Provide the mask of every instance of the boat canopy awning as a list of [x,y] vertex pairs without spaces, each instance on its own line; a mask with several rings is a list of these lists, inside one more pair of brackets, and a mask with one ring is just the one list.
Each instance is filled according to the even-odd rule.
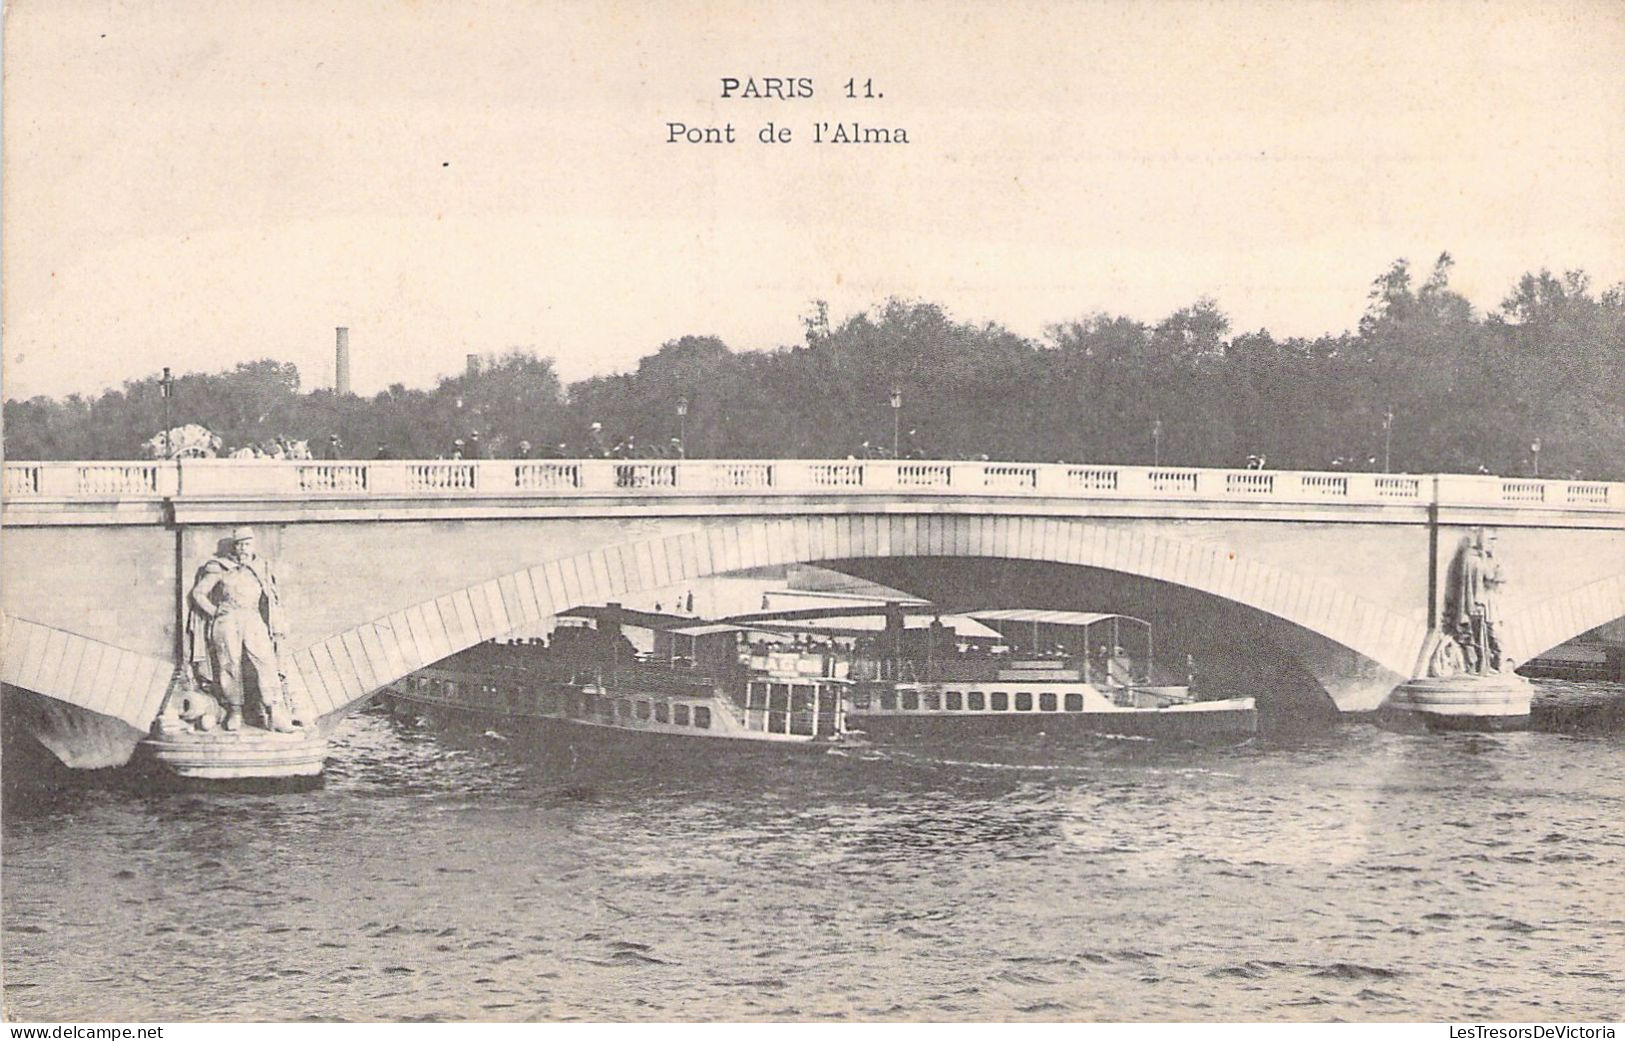
[[655,630],[668,628],[674,624],[694,624],[694,618],[660,612],[644,611],[622,607],[618,605],[582,605],[558,612],[558,619],[584,619],[599,623],[613,621],[625,626]]
[[777,631],[763,628],[720,623],[707,623],[665,630],[669,635],[688,637],[699,637],[727,633],[756,633],[773,634]]
[[996,625],[1000,622],[1064,626],[1084,628],[1106,620],[1117,619],[1141,626],[1148,626],[1148,622],[1126,615],[1107,613],[1020,609],[995,609],[970,612],[970,616],[980,622]]
[[[861,636],[879,634],[885,631],[886,618],[876,615],[861,614],[835,617],[805,618],[785,621],[774,631],[851,636]],[[904,627],[911,632],[928,628],[932,623],[939,620],[946,629],[953,631],[958,638],[980,640],[996,640],[1001,638],[1001,634],[969,617],[960,615],[910,614],[904,618]]]

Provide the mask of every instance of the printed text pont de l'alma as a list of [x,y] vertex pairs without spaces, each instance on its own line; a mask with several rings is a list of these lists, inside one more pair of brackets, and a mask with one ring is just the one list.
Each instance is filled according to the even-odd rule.
[[[788,144],[799,140],[818,144],[909,144],[908,130],[904,127],[879,125],[873,121],[853,120],[819,121],[793,127],[778,119],[736,127],[734,121],[666,121],[664,140],[668,144],[724,145],[753,140],[765,144]],[[720,77],[719,98],[730,101],[788,101],[813,99],[819,96],[813,77]],[[847,101],[880,101],[885,95],[875,87],[874,79],[853,77],[846,80],[835,93],[836,99]]]

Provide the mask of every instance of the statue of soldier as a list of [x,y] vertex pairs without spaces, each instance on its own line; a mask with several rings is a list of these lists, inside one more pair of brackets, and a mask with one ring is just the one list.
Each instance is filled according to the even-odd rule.
[[1464,542],[1456,563],[1449,592],[1448,617],[1452,627],[1452,634],[1460,646],[1467,672],[1483,675],[1499,672],[1505,667],[1500,640],[1500,595],[1506,583],[1505,570],[1495,555],[1496,536],[1493,531],[1480,529],[1475,540]]
[[241,526],[233,531],[230,554],[213,557],[200,568],[189,598],[194,613],[203,620],[208,657],[225,712],[221,728],[230,732],[242,728],[248,684],[245,663],[251,667],[256,681],[256,706],[266,729],[290,733],[296,726],[278,662],[277,641],[286,635],[282,604],[269,560],[256,554],[253,529]]

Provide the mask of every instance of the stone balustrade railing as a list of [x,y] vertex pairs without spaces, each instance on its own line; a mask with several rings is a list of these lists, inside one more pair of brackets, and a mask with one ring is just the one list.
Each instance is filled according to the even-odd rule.
[[579,498],[595,496],[864,495],[979,496],[1367,504],[1456,505],[1625,511],[1625,483],[1508,478],[1480,475],[1413,475],[968,461],[892,460],[458,460],[293,461],[211,459],[156,462],[6,462],[2,495],[10,501],[200,500],[362,498]]

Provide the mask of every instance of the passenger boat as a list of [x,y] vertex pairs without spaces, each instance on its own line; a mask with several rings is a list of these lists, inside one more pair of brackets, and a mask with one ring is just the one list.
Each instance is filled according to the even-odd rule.
[[[578,609],[547,646],[486,643],[417,673],[388,688],[387,699],[395,709],[482,722],[496,728],[811,745],[845,740],[854,730],[872,741],[1019,735],[1109,734],[1200,740],[1246,738],[1257,731],[1254,699],[1198,700],[1187,684],[1158,682],[1148,623],[1125,615],[1013,610],[974,612],[948,619],[966,629],[972,647],[938,617],[911,629],[896,603],[869,611],[862,624],[830,619],[752,617],[752,624],[706,623],[608,607]],[[628,618],[651,633],[653,650],[638,653],[620,629]],[[809,620],[821,624],[815,632],[796,628]]]
[[424,669],[387,689],[392,707],[453,714],[528,727],[583,727],[651,735],[785,743],[833,741],[845,734],[843,683],[826,679],[803,681],[796,677],[753,679],[733,698],[709,686],[695,685],[686,690],[663,689],[628,681],[610,685],[597,676],[585,682],[547,682],[510,671],[472,671],[452,663]]
[[[828,654],[779,653],[756,660],[754,670],[737,655],[722,676],[700,669],[694,656],[639,657],[621,642],[617,625],[609,624],[585,637],[574,627],[560,628],[550,649],[524,644],[484,644],[416,673],[387,688],[385,697],[392,710],[488,724],[498,728],[558,735],[632,735],[644,737],[759,742],[784,745],[832,743],[844,737],[848,680],[838,677]],[[708,626],[668,630],[703,656],[720,646],[739,647],[740,626]]]
[[1018,610],[967,612],[967,616],[1004,634],[1010,642],[1010,653],[965,652],[934,637],[913,641],[913,653],[879,657],[856,666],[865,679],[854,684],[849,725],[875,742],[916,738],[947,739],[994,735],[1120,735],[1197,740],[1232,740],[1252,736],[1257,730],[1256,702],[1252,697],[1197,700],[1186,683],[1157,682],[1149,623],[1121,614]]

